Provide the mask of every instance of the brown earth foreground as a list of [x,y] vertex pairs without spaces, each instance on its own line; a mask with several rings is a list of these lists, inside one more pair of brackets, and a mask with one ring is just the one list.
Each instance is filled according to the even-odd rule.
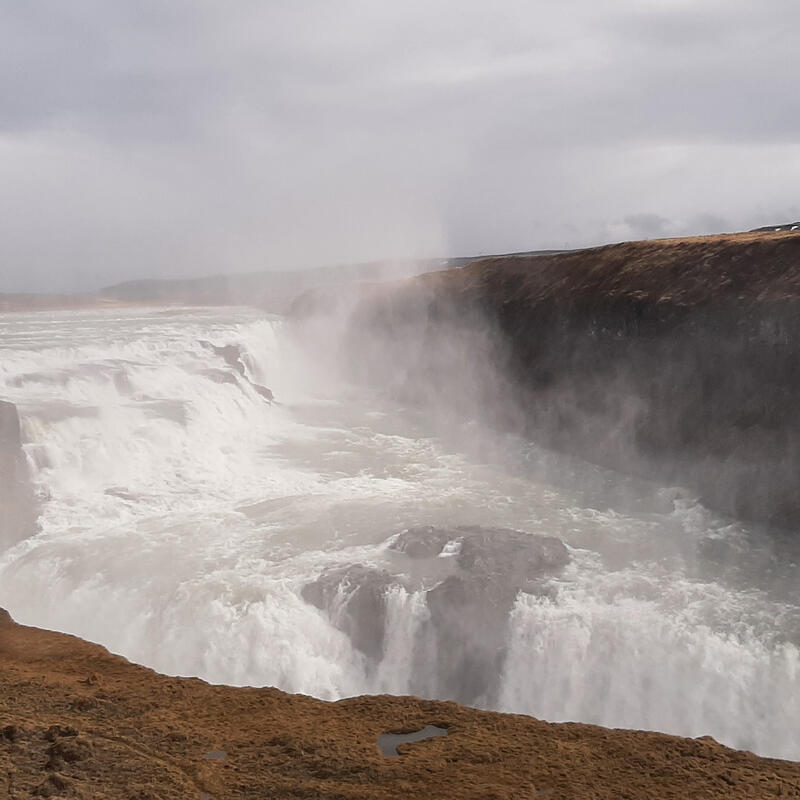
[[[269,689],[216,687],[199,680],[165,677],[73,637],[17,625],[0,609],[0,797],[18,800],[35,797],[120,798],[127,800],[258,798],[685,798],[749,798],[800,797],[800,764],[763,758],[726,748],[709,738],[694,740],[653,733],[606,729],[582,724],[549,724],[529,717],[480,711],[449,703],[388,696],[362,697],[331,703]],[[384,758],[378,750],[377,737],[385,731],[414,730],[430,724],[448,727],[448,736],[400,747],[400,758]],[[225,759],[207,756],[223,750]]]

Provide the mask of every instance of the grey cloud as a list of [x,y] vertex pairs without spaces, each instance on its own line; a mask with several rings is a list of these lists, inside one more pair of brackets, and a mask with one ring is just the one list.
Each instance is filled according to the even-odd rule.
[[624,223],[629,226],[635,238],[654,238],[668,236],[674,225],[670,220],[660,215],[651,213],[639,213],[629,215],[624,218]]
[[778,0],[768,13],[746,1],[690,3],[686,0],[576,0],[568,4],[434,0],[387,5],[363,0],[217,3],[210,0],[30,1],[0,2],[0,291],[31,286],[90,286],[132,276],[306,266],[366,258],[575,246],[631,236],[674,235],[769,223],[772,211],[793,206],[800,163],[800,103],[793,85],[800,64],[792,34],[800,24],[800,5]]

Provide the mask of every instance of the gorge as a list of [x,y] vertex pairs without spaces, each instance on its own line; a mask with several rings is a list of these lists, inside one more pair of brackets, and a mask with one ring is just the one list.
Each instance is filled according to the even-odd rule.
[[[492,796],[525,796],[511,777],[546,751],[554,759],[541,775],[525,774],[525,792],[552,789],[552,797],[611,796],[635,774],[633,797],[686,796],[686,780],[696,780],[695,796],[769,796],[800,791],[796,765],[756,757],[800,759],[798,671],[800,667],[800,584],[797,389],[800,235],[775,232],[630,243],[567,253],[492,258],[416,277],[319,287],[298,297],[287,317],[239,306],[136,306],[8,313],[0,318],[1,469],[0,604],[20,623],[77,635],[162,673],[263,690],[227,688],[155,675],[75,640],[4,623],[0,647],[12,685],[0,712],[25,719],[0,749],[6,773],[20,769],[18,797],[61,791],[47,775],[63,775],[75,796],[107,786],[107,766],[86,777],[81,758],[34,775],[21,761],[54,745],[45,735],[53,724],[95,737],[94,754],[113,736],[172,765],[140,796],[177,796],[188,789],[220,798],[273,785],[253,760],[267,750],[296,777],[280,786],[286,796],[311,796],[329,778],[330,797],[395,796],[389,782],[370,796],[355,783],[408,780],[407,797],[422,791],[422,773],[441,775],[442,796]],[[428,726],[447,727],[449,736],[408,746],[418,760],[404,778],[402,755],[391,768],[379,760],[378,735]],[[252,720],[235,749],[232,730],[205,738],[193,715],[215,730],[228,703]],[[330,761],[342,759],[339,734],[324,736],[323,723],[358,742],[346,787]],[[461,743],[486,771],[457,778],[446,748]],[[187,748],[196,738],[198,753],[220,750],[230,758],[200,767]],[[721,743],[594,728],[588,724],[713,738]],[[253,733],[261,707],[273,728],[269,742]],[[141,711],[148,716],[140,732],[128,721]],[[91,696],[86,711],[71,706],[74,697]],[[64,654],[63,669],[50,659],[48,647]],[[58,691],[73,699],[45,708]]]

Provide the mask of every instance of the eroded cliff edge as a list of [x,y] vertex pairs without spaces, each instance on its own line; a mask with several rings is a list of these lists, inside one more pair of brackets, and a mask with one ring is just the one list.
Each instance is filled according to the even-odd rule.
[[[460,268],[387,285],[361,288],[358,300],[349,308],[345,350],[358,378],[417,401],[484,418],[542,443],[615,469],[691,488],[711,507],[736,516],[790,528],[800,525],[800,236],[797,232],[756,233],[627,243],[555,255],[490,258]],[[294,316],[306,317],[331,301],[311,296],[297,303]]]
[[[332,704],[271,689],[216,687],[199,680],[165,677],[70,636],[17,625],[0,609],[0,796],[21,800],[42,797],[142,800],[221,800],[225,798],[552,798],[759,798],[800,796],[800,764],[764,758],[726,748],[707,738],[693,740],[653,733],[606,729],[583,724],[549,724],[529,717],[474,710],[452,703],[384,696],[355,698]],[[398,758],[382,757],[376,741],[383,732],[416,730],[431,724],[446,727],[449,735],[400,747]]]
[[36,532],[39,507],[22,445],[22,438],[19,414],[15,405],[6,401],[0,400],[0,552]]

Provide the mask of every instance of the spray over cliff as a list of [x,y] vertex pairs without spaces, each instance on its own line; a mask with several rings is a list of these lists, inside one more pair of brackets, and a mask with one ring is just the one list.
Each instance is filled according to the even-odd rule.
[[[559,450],[570,452],[611,468],[689,487],[709,506],[739,517],[791,528],[800,524],[800,419],[797,402],[800,381],[800,235],[791,231],[635,242],[552,255],[488,258],[460,268],[363,290],[349,311],[346,355],[359,379],[382,385],[408,399],[482,417]],[[306,297],[296,303],[295,312],[300,317],[321,306],[320,298]]]

